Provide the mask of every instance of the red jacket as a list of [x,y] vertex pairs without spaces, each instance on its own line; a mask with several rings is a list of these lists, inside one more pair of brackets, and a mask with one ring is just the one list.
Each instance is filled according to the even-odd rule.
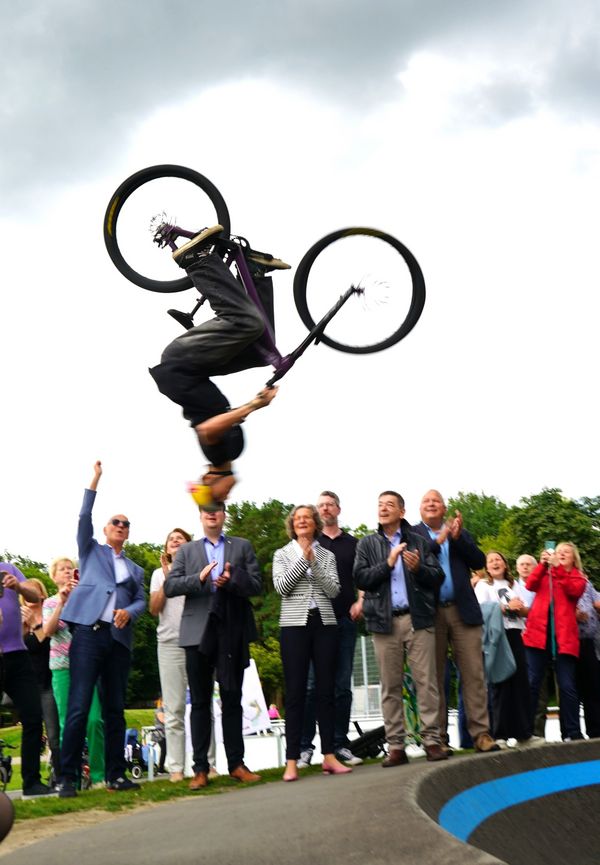
[[[578,627],[575,612],[577,601],[585,590],[586,580],[578,570],[574,569],[568,572],[560,565],[552,568],[553,602],[557,653],[579,657],[579,640]],[[547,633],[550,599],[550,582],[547,563],[540,563],[528,577],[525,588],[537,594],[528,615],[525,629],[523,633],[523,643],[531,648],[545,649],[547,645]]]

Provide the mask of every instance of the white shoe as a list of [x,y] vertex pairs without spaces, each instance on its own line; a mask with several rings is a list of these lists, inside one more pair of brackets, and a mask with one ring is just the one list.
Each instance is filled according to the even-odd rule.
[[517,745],[518,749],[525,749],[542,745],[546,744],[546,740],[542,737],[533,735],[527,739],[522,740],[518,740]]
[[501,750],[507,750],[509,747],[507,740],[503,739],[496,739],[495,741]]
[[336,758],[347,765],[352,766],[357,766],[362,764],[363,760],[359,757],[353,754],[349,748],[339,748],[335,753]]
[[311,764],[313,753],[313,749],[308,749],[301,752],[300,758],[297,762],[297,768],[300,769],[308,768]]

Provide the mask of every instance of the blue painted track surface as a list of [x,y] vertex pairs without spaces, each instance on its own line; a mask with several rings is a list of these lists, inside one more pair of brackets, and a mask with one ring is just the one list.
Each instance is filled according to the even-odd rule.
[[446,830],[462,841],[468,841],[473,832],[487,819],[510,807],[553,794],[600,784],[600,759],[585,762],[548,767],[503,777],[473,786],[452,797],[442,808],[439,815],[439,824]]

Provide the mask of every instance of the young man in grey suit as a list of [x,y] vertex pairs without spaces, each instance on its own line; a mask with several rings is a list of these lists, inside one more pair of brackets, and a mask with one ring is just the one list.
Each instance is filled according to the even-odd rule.
[[178,550],[170,573],[164,584],[165,596],[170,597],[184,595],[186,599],[181,621],[180,644],[186,650],[186,665],[191,697],[191,729],[194,777],[188,786],[194,791],[207,786],[209,766],[207,754],[211,735],[211,708],[214,678],[218,681],[222,706],[223,737],[230,775],[243,782],[260,781],[260,776],[249,771],[244,762],[241,701],[244,670],[249,664],[249,643],[258,638],[252,608],[248,597],[261,593],[262,581],[259,566],[249,540],[224,535],[225,507],[222,503],[217,510],[199,510],[205,538],[182,545]]

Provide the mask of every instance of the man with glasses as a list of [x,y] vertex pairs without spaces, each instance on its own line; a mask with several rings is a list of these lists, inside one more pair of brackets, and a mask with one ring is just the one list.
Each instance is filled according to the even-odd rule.
[[144,570],[123,554],[123,547],[129,536],[130,523],[124,515],[119,514],[110,519],[104,528],[106,543],[101,545],[93,537],[92,510],[102,470],[101,461],[96,461],[92,481],[84,493],[77,534],[80,575],[79,585],[72,590],[62,613],[62,619],[71,625],[73,636],[69,654],[71,678],[66,723],[63,732],[59,796],[65,798],[77,796],[76,783],[80,770],[88,714],[95,685],[98,679],[105,726],[105,757],[107,788],[113,791],[129,790],[138,786],[125,776],[124,744],[126,727],[124,714],[126,690],[131,660],[133,622],[145,610]]

